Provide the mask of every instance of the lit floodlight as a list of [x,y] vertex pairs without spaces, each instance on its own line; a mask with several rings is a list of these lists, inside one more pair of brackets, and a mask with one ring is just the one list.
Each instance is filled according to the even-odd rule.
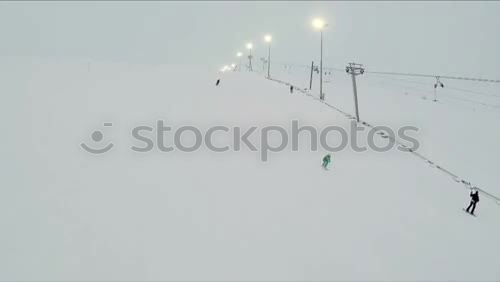
[[323,19],[319,18],[314,18],[312,21],[312,25],[315,29],[320,31],[320,36],[321,34],[320,41],[320,93],[320,100],[324,100],[323,85],[323,30],[327,25]]
[[241,52],[237,52],[236,56],[239,57],[240,57],[244,54]]
[[265,42],[270,43],[272,40],[272,36],[270,35],[265,35],[264,38]]
[[246,46],[247,49],[251,50],[253,48],[253,44],[251,43],[247,43]]
[[314,18],[312,22],[312,26],[316,29],[320,30],[324,28],[327,25],[323,19],[319,18]]

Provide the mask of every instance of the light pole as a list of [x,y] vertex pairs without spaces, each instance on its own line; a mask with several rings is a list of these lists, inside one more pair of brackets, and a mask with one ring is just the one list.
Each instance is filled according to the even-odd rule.
[[264,39],[268,44],[268,58],[267,62],[268,66],[267,71],[267,77],[270,78],[270,58],[271,46],[272,36],[270,35],[265,35]]
[[252,64],[252,52],[253,44],[248,42],[246,46],[249,51],[249,57],[248,55],[249,63],[249,71],[253,71]]
[[327,25],[323,20],[319,18],[315,18],[312,22],[313,27],[318,30],[320,31],[320,100],[324,100],[323,85],[323,78],[322,80],[323,72],[322,66],[323,52],[323,30]]
[[241,58],[243,54],[242,52],[237,52],[236,56],[238,57],[239,61],[238,66],[238,70],[241,71]]

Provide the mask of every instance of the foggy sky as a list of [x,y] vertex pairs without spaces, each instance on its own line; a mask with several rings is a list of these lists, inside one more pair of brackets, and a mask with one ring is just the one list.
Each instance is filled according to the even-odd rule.
[[362,63],[372,70],[413,72],[471,76],[500,79],[499,60],[500,40],[498,28],[500,24],[500,3],[494,2],[270,2],[137,2],[0,2],[0,56],[30,56],[56,58],[82,58],[108,61],[169,64],[202,64],[216,67],[236,61],[235,52],[245,51],[244,44],[250,41],[254,42],[256,58],[264,56],[267,51],[262,38],[265,33],[273,34],[272,55],[274,61],[307,64],[319,58],[319,33],[311,28],[310,20],[317,15],[323,17],[330,24],[325,32],[325,66],[341,67],[351,61]]

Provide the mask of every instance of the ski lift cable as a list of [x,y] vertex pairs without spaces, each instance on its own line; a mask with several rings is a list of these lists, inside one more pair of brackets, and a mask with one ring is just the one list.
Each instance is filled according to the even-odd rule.
[[[294,67],[304,68],[308,70],[312,67],[309,65],[300,64],[288,62],[274,62],[274,64],[283,65],[293,67]],[[345,69],[343,68],[333,67],[323,66],[323,69],[326,70],[332,70],[336,71],[345,72]]]
[[[365,75],[366,74],[381,76],[390,74],[399,75],[403,75],[431,78],[435,79],[437,77],[445,79],[456,79],[472,81],[489,82],[496,82],[500,83],[500,80],[494,80],[474,78],[460,77],[433,75],[416,74],[406,73],[384,72],[365,71]],[[475,91],[456,87],[448,86],[447,89],[450,89],[465,93],[475,94],[476,95],[489,97],[500,98],[500,95],[498,95]],[[306,65],[291,63],[275,62],[278,64],[286,65],[292,67],[298,67],[306,69],[310,69],[310,65]],[[424,85],[427,85],[427,83],[422,81],[408,80],[402,79],[392,78],[393,80],[397,80],[402,82],[406,82]],[[331,70],[341,72],[345,72],[345,69],[337,67],[327,67],[327,66],[322,69],[329,71]],[[386,79],[392,79],[387,77]]]
[[464,80],[481,82],[498,83],[500,83],[500,80],[487,79],[479,78],[461,77],[457,76],[435,75],[427,74],[405,73],[393,72],[383,72],[366,70],[365,73],[370,73],[374,74],[387,75],[406,76],[417,77],[421,77],[436,78],[447,79]]
[[[435,78],[437,77],[442,78],[453,79],[472,80],[479,81],[496,82],[500,82],[500,80],[493,80],[470,78],[463,77],[441,76],[421,74],[402,73],[390,72],[385,72],[365,71],[365,74],[386,75],[400,75],[422,77],[431,78]],[[500,105],[495,105],[476,100],[453,97],[455,98],[449,98],[451,99],[460,100],[460,101],[472,103],[484,106],[494,108],[499,108]],[[447,87],[447,89],[450,89],[465,93],[467,93],[491,97],[500,98],[499,96],[492,94],[483,93],[470,90],[452,87]],[[297,67],[306,69],[310,69],[310,66],[300,64],[284,62],[276,62],[274,63],[292,67]],[[380,79],[385,79],[419,84],[424,85],[428,84],[424,82],[393,78],[385,77],[380,77]],[[412,89],[428,93],[432,93],[432,91],[412,87],[397,85],[397,86],[409,89]],[[323,69],[327,71],[331,70],[336,71],[343,72],[346,70],[341,68],[335,67],[324,67]],[[448,93],[444,92],[440,94],[451,95]]]
[[[432,94],[432,91],[430,91],[415,87],[404,87],[405,89],[409,89],[416,90],[420,93],[423,93]],[[447,105],[451,105],[451,106],[463,108],[466,105],[461,105],[454,103],[446,103]],[[422,96],[417,93],[407,92],[404,94],[415,96],[422,98]],[[446,104],[441,101],[435,101],[435,103]],[[453,99],[453,97],[442,97],[445,99]],[[386,87],[381,87],[381,88],[385,89],[389,89]],[[475,106],[471,106],[467,105],[466,107],[473,107]],[[495,106],[489,105],[489,107],[497,107]],[[459,99],[454,99],[457,100]]]
[[[430,84],[422,81],[419,81],[403,79],[396,78],[384,76],[382,75],[370,73],[368,73],[366,77],[369,78],[380,79],[397,81],[411,83],[423,85],[428,85]],[[366,75],[366,72],[365,73]]]
[[[449,89],[454,90],[459,92],[468,93],[480,96],[498,98],[500,98],[500,95],[498,95],[470,90],[451,86],[447,86],[446,89]],[[402,79],[387,77],[380,76],[374,77],[369,75],[368,78],[382,79],[398,81],[403,82],[413,83],[423,85],[430,85],[427,83],[422,81],[418,81]]]
[[[464,102],[472,103],[492,108],[500,108],[500,104],[492,104],[481,101],[459,97],[455,97],[457,96],[446,92],[442,92],[441,95],[444,95],[441,97],[447,99],[458,100]],[[407,89],[411,89],[430,94],[434,93],[432,91],[416,87],[403,85],[392,83],[385,82],[385,83],[402,88]],[[393,79],[388,78],[384,78],[384,79],[393,80]],[[399,82],[401,80],[395,79]],[[450,89],[454,89],[449,87],[448,87]],[[497,97],[499,96],[494,96]]]
[[[391,72],[377,71],[365,70],[365,74],[371,73],[369,74],[389,75],[402,76],[419,77],[434,78],[449,79],[462,80],[482,82],[496,83],[500,83],[500,80],[490,79],[479,78],[475,78],[459,76],[440,75],[432,74],[407,73],[399,72]],[[337,71],[345,71],[345,68],[335,67],[324,67],[324,69],[331,69]],[[281,64],[292,65],[310,68],[310,66],[306,65],[291,63],[285,63],[281,62]]]
[[[409,152],[415,156],[421,159],[452,178],[455,182],[460,183],[464,185],[469,189],[474,189],[480,191],[482,194],[500,204],[500,197],[492,194],[483,189],[476,186],[472,186],[470,182],[449,171],[449,170],[439,165],[432,161],[428,158],[424,156],[396,140],[395,138],[391,138],[391,140],[400,146],[404,148]],[[315,100],[320,102],[342,114],[349,119],[353,119],[354,117],[348,113],[333,105],[332,105],[325,101],[313,96],[308,91],[304,90],[299,87],[294,86],[297,90],[305,95],[310,97]],[[271,78],[265,78],[282,84],[290,85],[294,85],[293,84],[283,81]],[[360,120],[362,124],[371,128],[375,128],[376,127],[364,121]],[[390,136],[384,135],[388,137]]]

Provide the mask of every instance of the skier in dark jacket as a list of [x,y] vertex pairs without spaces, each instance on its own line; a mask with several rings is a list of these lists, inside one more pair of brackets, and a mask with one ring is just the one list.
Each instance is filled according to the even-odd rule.
[[220,79],[217,79],[216,84],[216,86],[218,86],[220,82]]
[[293,93],[294,88],[293,85],[290,85],[290,94],[294,94]]
[[479,192],[477,189],[474,194],[472,191],[470,193],[471,201],[469,205],[466,210],[468,212],[470,211],[468,210],[472,208],[473,209],[469,212],[473,215],[474,215],[474,211],[476,207],[476,205],[479,201]]

